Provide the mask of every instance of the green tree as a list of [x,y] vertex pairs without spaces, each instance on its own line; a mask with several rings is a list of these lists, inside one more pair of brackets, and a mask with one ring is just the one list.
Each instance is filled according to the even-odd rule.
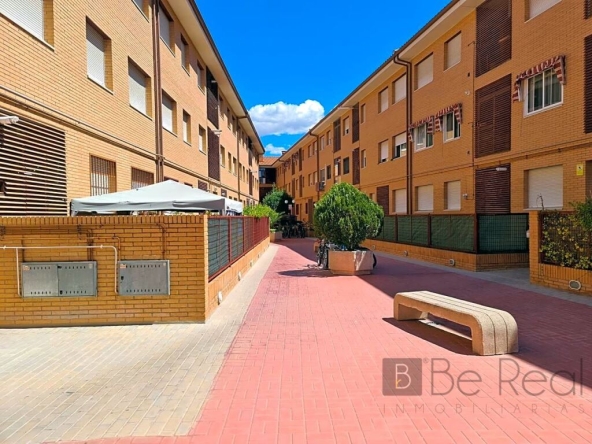
[[348,183],[342,183],[333,186],[327,194],[315,205],[314,216],[314,223],[315,231],[330,242],[343,246],[349,250],[356,250],[365,239],[376,236],[379,232],[384,216],[382,208],[375,203],[366,195]]
[[257,218],[268,217],[270,223],[270,227],[276,223],[280,216],[278,213],[268,206],[261,204],[252,206],[248,206],[244,209],[243,214],[244,216],[248,216]]
[[265,205],[269,207],[279,214],[284,214],[289,213],[289,209],[288,204],[285,203],[286,199],[290,204],[294,198],[285,191],[274,187],[264,198],[262,202],[264,206]]

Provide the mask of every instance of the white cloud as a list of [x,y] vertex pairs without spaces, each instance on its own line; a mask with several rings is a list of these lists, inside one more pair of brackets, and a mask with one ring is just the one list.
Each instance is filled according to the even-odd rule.
[[265,146],[265,153],[266,155],[275,156],[281,156],[282,152],[283,151],[287,151],[287,148],[281,147],[277,147],[270,143]]
[[306,132],[320,120],[324,117],[324,108],[317,100],[307,100],[299,105],[291,104],[287,104],[281,101],[274,104],[256,105],[248,111],[260,136],[275,135],[293,135],[302,134]]

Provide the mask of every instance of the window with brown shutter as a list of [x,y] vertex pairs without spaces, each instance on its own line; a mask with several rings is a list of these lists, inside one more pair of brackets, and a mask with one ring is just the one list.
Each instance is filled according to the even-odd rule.
[[116,166],[115,162],[93,156],[90,157],[91,169],[91,173],[90,177],[91,181],[91,196],[94,196],[112,193],[117,191],[116,176]]
[[479,214],[505,214],[510,213],[511,194],[510,171],[510,165],[507,164],[496,167],[478,170],[475,173],[475,190],[476,212]]
[[[220,165],[221,161],[220,156],[220,138],[215,134],[211,128],[207,128],[208,140],[208,176],[213,179],[220,180]],[[229,163],[228,167],[230,170],[231,166]]]
[[360,127],[360,111],[359,104],[355,104],[352,111],[352,143],[359,141],[359,137],[360,135],[359,131]]
[[146,186],[154,184],[154,174],[150,172],[145,171],[132,167],[131,174],[132,177],[131,184],[132,189],[137,189]]
[[475,156],[480,157],[511,150],[511,116],[512,94],[512,77],[509,75],[476,91],[475,144]]
[[585,52],[584,57],[585,61],[584,76],[585,80],[584,91],[584,121],[585,133],[592,133],[592,34],[585,39]]
[[377,187],[376,194],[376,201],[378,205],[382,207],[385,215],[389,215],[389,206],[390,196],[389,185],[385,186]]
[[584,14],[584,18],[586,19],[590,19],[588,18],[592,17],[592,0],[584,0],[584,7],[585,9]]
[[334,135],[333,146],[333,152],[335,152],[340,151],[341,147],[341,121],[342,120],[338,119],[333,123],[333,131]]
[[355,185],[359,185],[360,183],[360,150],[361,149],[357,148],[352,151],[352,184]]
[[198,181],[198,189],[206,191],[208,191],[208,186],[207,182],[206,182],[199,180]]
[[510,59],[512,55],[512,4],[511,0],[488,0],[477,8],[477,19],[476,58],[476,77],[484,74]]
[[212,74],[208,68],[206,75],[207,97],[207,117],[210,122],[217,128],[219,127],[219,114],[218,110],[219,106],[218,85]]

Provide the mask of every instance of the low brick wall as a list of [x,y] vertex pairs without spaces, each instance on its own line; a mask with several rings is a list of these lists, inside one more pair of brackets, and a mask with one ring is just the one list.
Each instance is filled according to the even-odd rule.
[[[538,211],[532,211],[529,216],[530,238],[529,242],[530,254],[530,282],[552,288],[574,292],[574,293],[592,295],[592,271],[582,270],[571,268],[552,265],[541,263],[541,256],[539,251],[540,241],[542,235]],[[579,281],[581,285],[581,290],[572,290],[569,286],[570,281]]]
[[239,273],[243,278],[250,269],[260,257],[267,249],[270,243],[268,237],[257,245],[242,257],[235,262],[227,269],[219,275],[214,278],[208,285],[207,316],[208,319],[218,306],[218,295],[221,291],[223,300],[239,282]]
[[[52,217],[0,218],[0,327],[21,327],[136,324],[178,322],[205,322],[217,306],[217,292],[221,289],[225,295],[236,283],[238,271],[245,275],[251,262],[269,245],[268,239],[257,246],[208,284],[207,218],[203,216],[110,216],[106,217]],[[47,262],[97,261],[97,296],[42,297],[24,297],[18,292],[22,284],[20,270],[17,266],[17,251],[18,263]],[[170,264],[170,296],[147,295],[129,296],[117,294],[116,281],[118,273],[115,252],[118,260],[168,260]],[[215,292],[210,298],[210,289]],[[24,247],[18,250],[13,247]]]
[[362,245],[368,248],[375,246],[376,251],[397,255],[414,259],[448,266],[451,258],[455,261],[454,267],[470,271],[482,271],[496,269],[528,267],[529,263],[529,256],[527,253],[503,254],[476,254],[430,248],[376,240],[368,240]]

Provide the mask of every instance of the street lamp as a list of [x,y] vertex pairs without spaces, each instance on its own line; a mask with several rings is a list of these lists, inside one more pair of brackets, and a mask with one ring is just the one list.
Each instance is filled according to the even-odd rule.
[[290,201],[286,199],[285,201],[284,201],[286,205],[289,205],[290,215],[292,215],[293,211],[293,204],[295,203],[295,199],[294,201],[293,199],[290,205]]

